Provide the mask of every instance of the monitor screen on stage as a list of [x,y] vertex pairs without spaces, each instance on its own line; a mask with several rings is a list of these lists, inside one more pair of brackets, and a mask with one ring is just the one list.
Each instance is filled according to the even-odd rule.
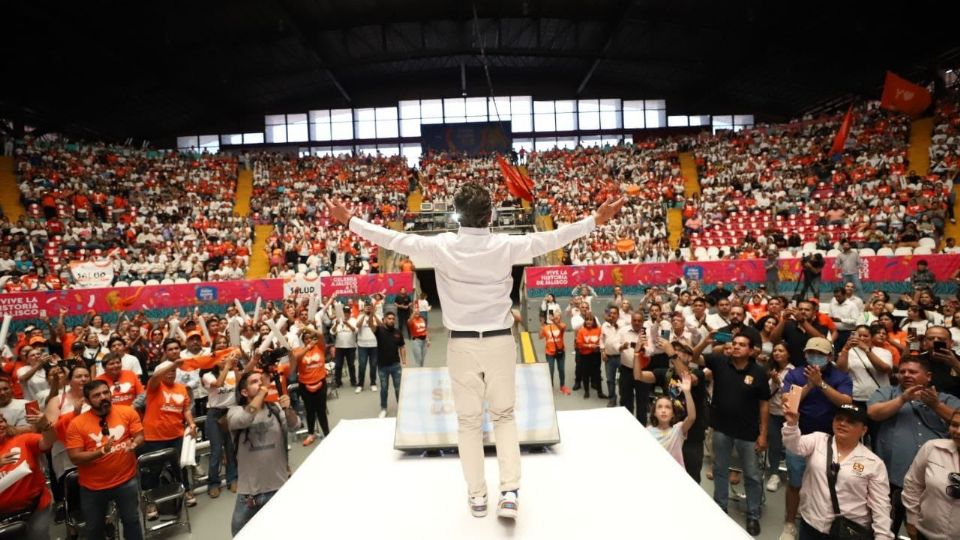
[[[398,450],[413,450],[455,448],[457,443],[457,419],[454,407],[450,378],[446,367],[434,368],[407,368],[403,370],[396,427],[394,448]],[[517,364],[515,416],[520,445],[549,445],[559,443],[560,439],[552,388],[547,363]],[[493,445],[495,441],[492,424],[485,407],[483,431],[485,445]]]

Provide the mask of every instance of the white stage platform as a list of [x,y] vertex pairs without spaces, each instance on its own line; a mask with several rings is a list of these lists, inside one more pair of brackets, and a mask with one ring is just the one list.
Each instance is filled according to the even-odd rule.
[[491,505],[487,518],[473,518],[467,506],[465,485],[457,456],[431,457],[408,456],[393,449],[394,419],[343,420],[303,463],[281,491],[236,537],[241,540],[281,539],[305,533],[318,537],[354,538],[469,539],[513,538],[522,539],[610,538],[616,537],[750,539],[744,530],[719,509],[710,496],[692,480],[624,408],[558,412],[562,443],[541,454],[523,454],[519,521],[499,520],[495,514],[498,481],[496,457],[486,458],[486,473]]

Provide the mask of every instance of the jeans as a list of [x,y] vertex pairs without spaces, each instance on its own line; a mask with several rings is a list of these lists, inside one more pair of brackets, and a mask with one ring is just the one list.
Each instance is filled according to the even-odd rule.
[[682,448],[682,454],[684,461],[684,466],[689,476],[699,484],[701,481],[701,473],[703,465],[704,455],[704,441],[701,439],[695,439],[689,438],[684,441]]
[[414,367],[423,367],[426,353],[426,338],[422,339],[411,339],[408,341],[412,359],[412,363]]
[[559,369],[559,382],[561,387],[565,386],[565,351],[559,351],[554,355],[546,355],[546,360],[549,366],[551,382],[552,385],[555,367]]
[[270,500],[277,492],[272,491],[263,494],[251,495],[238,494],[236,500],[234,511],[231,520],[231,532],[232,536],[236,536],[249,520],[253,518]]
[[410,317],[410,311],[398,309],[397,312],[397,324],[400,329],[402,334],[404,334],[406,338],[410,337],[409,329],[407,323]]
[[376,385],[377,369],[377,347],[358,347],[358,359],[359,363],[358,382],[362,388],[367,368],[368,360],[370,367],[370,386]]
[[784,449],[782,439],[781,429],[784,422],[784,417],[771,414],[769,414],[768,425],[768,447],[767,454],[769,465],[769,470],[771,475],[778,475],[781,460],[783,457]]
[[342,375],[345,359],[347,364],[348,375],[352,386],[356,386],[355,360],[356,352],[356,348],[341,348],[337,347],[335,350],[335,384],[339,387],[342,383]]
[[221,483],[220,478],[220,470],[221,460],[225,455],[226,461],[226,481],[228,485],[237,481],[238,476],[236,458],[233,448],[233,442],[229,432],[221,432],[218,421],[222,417],[226,416],[227,408],[208,408],[204,432],[210,444],[210,452],[207,483],[208,488],[219,487]]
[[742,465],[747,501],[747,518],[759,520],[762,500],[762,483],[757,455],[755,451],[755,441],[735,439],[715,429],[713,435],[713,453],[714,499],[724,512],[727,512],[729,496],[728,471],[733,450],[736,449]]
[[128,540],[138,540],[143,539],[143,532],[140,520],[139,502],[140,496],[136,477],[118,486],[103,490],[90,490],[80,486],[82,514],[86,523],[84,530],[86,538],[90,540],[100,540],[105,537],[104,526],[109,501],[114,501],[116,505],[123,528],[124,538]]
[[399,402],[399,391],[401,380],[401,373],[402,369],[400,363],[393,363],[379,368],[380,388],[380,407],[385,410],[387,408],[388,394],[388,388],[389,376],[393,379],[395,397]]
[[649,386],[634,379],[633,368],[620,365],[619,387],[620,399],[619,404],[627,409],[639,418],[643,418],[642,423],[646,422],[647,407],[645,401],[645,396],[650,392],[645,388]]
[[621,364],[620,355],[606,355],[605,370],[607,381],[608,396],[610,400],[616,400],[617,390],[617,386],[616,381],[618,372]]
[[50,526],[52,521],[53,505],[51,504],[42,510],[33,512],[26,521],[26,533],[23,540],[49,540],[50,536]]

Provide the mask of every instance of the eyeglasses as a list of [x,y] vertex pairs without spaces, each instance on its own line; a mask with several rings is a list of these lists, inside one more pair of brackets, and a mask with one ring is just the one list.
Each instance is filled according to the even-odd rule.
[[948,484],[946,488],[946,494],[954,499],[960,499],[960,472],[956,472],[948,474]]
[[110,436],[109,428],[108,426],[106,417],[102,417],[100,420],[99,424],[101,428],[101,431],[102,435],[106,436]]

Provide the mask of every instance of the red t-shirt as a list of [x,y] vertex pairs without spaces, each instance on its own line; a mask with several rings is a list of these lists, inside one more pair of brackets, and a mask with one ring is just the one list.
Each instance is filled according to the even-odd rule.
[[407,323],[411,338],[416,338],[425,337],[427,334],[427,321],[422,317],[417,317],[416,319],[412,318],[408,319]]
[[39,500],[35,510],[43,510],[51,504],[51,493],[46,487],[46,482],[43,470],[38,459],[43,453],[40,449],[39,444],[42,439],[41,435],[34,433],[28,433],[6,438],[0,445],[0,456],[7,455],[12,449],[19,449],[20,456],[17,462],[0,467],[0,513],[13,513],[29,509],[35,500]]
[[[130,407],[119,405],[112,407],[110,412],[106,417],[107,427],[114,441],[111,452],[106,455],[78,467],[80,485],[91,490],[104,490],[118,486],[132,479],[137,474],[137,461],[135,453],[127,449],[136,434],[142,432],[144,428],[136,411]],[[65,447],[89,452],[104,446],[106,439],[102,432],[101,419],[90,410],[74,418],[67,429]]]

